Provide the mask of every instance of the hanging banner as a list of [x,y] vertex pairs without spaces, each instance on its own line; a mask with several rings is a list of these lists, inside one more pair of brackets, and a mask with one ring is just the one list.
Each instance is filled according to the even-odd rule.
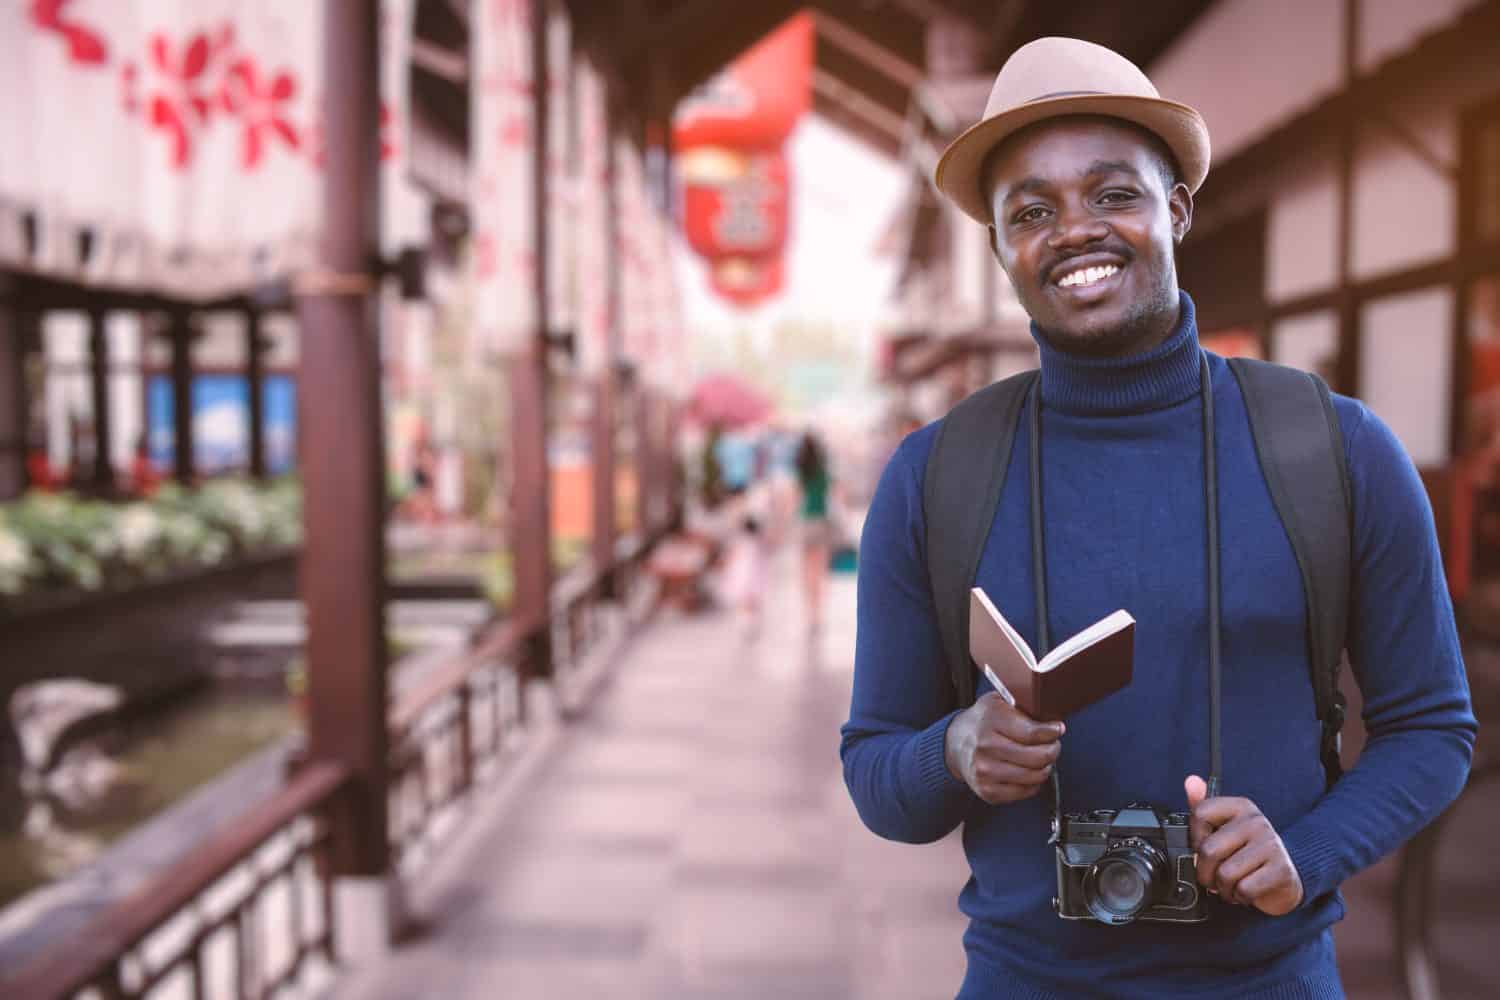
[[574,221],[574,282],[577,338],[576,363],[584,377],[594,377],[604,370],[610,359],[608,285],[609,239],[607,154],[609,142],[605,84],[596,70],[586,61],[579,60],[575,77],[579,138],[579,151],[571,181],[575,190],[576,214]]
[[678,161],[683,188],[683,231],[690,246],[702,256],[712,259],[729,256],[758,257],[780,255],[787,245],[789,223],[789,185],[787,161],[783,152],[740,152],[719,147],[701,147],[685,152]]
[[577,204],[577,187],[568,182],[571,166],[577,160],[575,122],[575,92],[572,82],[572,38],[570,21],[562,4],[553,0],[549,5],[547,41],[548,61],[548,90],[547,213],[548,227],[549,325],[556,330],[574,330],[576,326],[576,276],[573,270]]
[[783,290],[785,282],[785,269],[783,257],[778,257],[759,259],[728,257],[714,262],[710,270],[710,280],[713,290],[733,304],[745,307],[758,305]]
[[[297,0],[21,0],[0,4],[0,184],[0,263],[79,282],[145,290],[185,299],[221,297],[284,278],[312,262],[320,224],[322,6]],[[382,157],[393,168],[384,175],[391,188],[408,106],[402,81],[412,21],[412,0],[383,0]]]
[[682,101],[674,116],[674,148],[680,152],[701,144],[767,150],[778,148],[811,105],[811,82],[816,28],[812,15],[803,12],[791,18]]
[[72,280],[143,288],[189,298],[224,295],[276,278],[309,261],[319,220],[312,138],[322,30],[320,6],[291,0],[246,4],[230,0],[13,0],[0,6],[0,235],[0,261]]
[[645,183],[644,165],[641,151],[626,139],[616,139],[615,155],[619,245],[617,251],[621,272],[621,297],[622,353],[626,359],[639,365],[647,358],[649,322],[646,313],[648,302],[648,280],[652,264],[648,260],[650,241],[648,234],[651,215]]
[[482,356],[509,355],[524,349],[535,332],[535,260],[532,151],[535,143],[530,0],[485,0],[475,5],[471,36],[471,152],[473,161],[470,212],[473,229],[474,322],[475,347]]

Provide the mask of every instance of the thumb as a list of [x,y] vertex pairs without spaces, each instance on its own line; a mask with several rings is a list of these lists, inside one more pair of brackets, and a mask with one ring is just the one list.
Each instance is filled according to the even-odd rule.
[[1187,797],[1187,803],[1190,811],[1196,808],[1198,804],[1202,802],[1206,796],[1207,788],[1205,781],[1197,775],[1191,775],[1185,781],[1185,789]]

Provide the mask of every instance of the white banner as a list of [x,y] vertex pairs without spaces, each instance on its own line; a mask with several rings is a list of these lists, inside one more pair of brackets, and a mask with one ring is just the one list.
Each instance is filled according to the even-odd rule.
[[576,212],[576,186],[569,182],[571,168],[577,158],[571,65],[572,39],[570,22],[561,4],[554,0],[549,6],[547,42],[548,60],[548,107],[547,196],[549,292],[549,326],[556,331],[574,330],[576,317],[575,275],[573,271]]
[[648,254],[653,246],[648,231],[651,215],[645,184],[644,164],[640,150],[626,139],[616,138],[615,143],[616,187],[619,216],[619,244],[617,251],[620,264],[622,341],[621,350],[625,359],[642,368],[648,353],[649,309],[649,292],[646,280],[649,274]]
[[579,139],[577,171],[571,179],[576,188],[575,249],[577,364],[581,375],[592,378],[603,371],[610,359],[608,297],[608,235],[609,231],[607,177],[608,127],[605,84],[597,71],[582,59],[575,70]]
[[[234,295],[310,264],[320,222],[318,181],[324,152],[320,117],[322,5],[299,0],[6,0],[0,4],[0,185],[0,262],[76,281],[155,291],[188,299]],[[413,0],[385,0],[382,145],[392,162],[404,146],[405,76]]]
[[522,349],[535,329],[535,255],[533,205],[533,85],[530,0],[487,0],[475,4],[471,36],[472,104],[471,150],[473,159],[471,206],[473,233],[476,346],[485,355],[510,355]]

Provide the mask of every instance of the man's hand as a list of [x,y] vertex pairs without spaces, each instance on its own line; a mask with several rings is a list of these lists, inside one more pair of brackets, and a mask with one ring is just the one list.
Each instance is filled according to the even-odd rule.
[[1190,839],[1197,852],[1197,882],[1227,902],[1252,906],[1269,915],[1278,916],[1291,912],[1303,901],[1303,885],[1281,839],[1269,821],[1249,799],[1234,797],[1206,798],[1206,783],[1196,775],[1187,778],[1185,784],[1190,812]]
[[983,695],[970,707],[953,718],[946,735],[945,756],[949,771],[965,783],[984,801],[990,804],[1015,802],[1033,796],[1050,776],[1061,749],[1060,739],[1065,728],[1061,722],[1036,722],[996,694],[991,692]]

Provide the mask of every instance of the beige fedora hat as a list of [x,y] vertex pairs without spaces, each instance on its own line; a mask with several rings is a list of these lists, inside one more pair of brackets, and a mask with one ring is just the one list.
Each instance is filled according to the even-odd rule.
[[1066,115],[1101,115],[1129,121],[1157,135],[1175,155],[1184,183],[1195,193],[1209,172],[1210,144],[1207,127],[1201,115],[1191,107],[1161,98],[1146,75],[1126,58],[1102,46],[1074,38],[1048,37],[1032,41],[1015,51],[1001,69],[994,84],[982,120],[950,143],[936,166],[935,185],[967,214],[985,225],[992,223],[992,211],[981,189],[981,172],[986,156],[1007,136],[1038,121]]

